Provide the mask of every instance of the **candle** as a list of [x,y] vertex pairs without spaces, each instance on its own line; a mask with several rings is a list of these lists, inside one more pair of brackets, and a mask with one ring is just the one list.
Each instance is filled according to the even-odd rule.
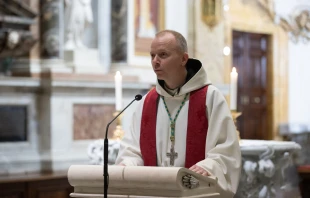
[[233,66],[232,71],[230,74],[230,109],[233,110],[237,110],[237,85],[238,73],[236,72],[236,68],[234,67]]
[[115,77],[115,93],[116,107],[116,111],[120,111],[122,107],[122,77],[119,71],[117,71]]

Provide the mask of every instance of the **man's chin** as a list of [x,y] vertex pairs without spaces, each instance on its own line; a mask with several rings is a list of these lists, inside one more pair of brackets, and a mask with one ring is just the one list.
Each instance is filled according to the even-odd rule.
[[163,76],[158,74],[156,75],[158,80],[164,80]]
[[157,79],[160,80],[165,80],[161,77],[157,76]]

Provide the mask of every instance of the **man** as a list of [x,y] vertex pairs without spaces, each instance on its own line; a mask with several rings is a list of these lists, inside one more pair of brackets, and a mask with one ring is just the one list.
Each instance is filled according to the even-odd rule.
[[185,167],[205,176],[216,176],[223,193],[221,197],[232,197],[236,192],[239,181],[241,158],[239,145],[235,127],[228,106],[221,92],[209,82],[200,61],[188,57],[186,40],[180,33],[169,30],[165,30],[158,33],[152,43],[150,52],[153,69],[157,76],[158,80],[156,85],[156,89],[152,89],[140,102],[134,114],[131,129],[125,135],[120,145],[119,153],[115,163],[127,166],[168,166]]

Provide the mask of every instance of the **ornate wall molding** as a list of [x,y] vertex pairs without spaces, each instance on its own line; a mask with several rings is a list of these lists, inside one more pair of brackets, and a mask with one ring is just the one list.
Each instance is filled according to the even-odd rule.
[[37,13],[23,1],[18,1],[16,0],[12,1],[8,1],[0,0],[0,6],[1,4],[0,13],[0,58],[15,57],[28,57],[32,47],[37,41],[37,39],[30,30],[30,26],[36,24],[35,18],[37,17]]
[[258,2],[263,9],[267,12],[270,17],[275,23],[276,24],[282,27],[285,31],[289,33],[290,38],[294,43],[298,43],[300,41],[304,43],[308,43],[310,40],[310,6],[308,5],[300,5],[296,7],[294,7],[290,13],[286,16],[282,16],[276,13],[275,10],[274,1],[272,0],[258,0]]
[[273,21],[275,16],[274,5],[274,1],[272,0],[258,0],[258,1],[261,6],[268,14]]
[[277,16],[275,20],[277,20],[275,22],[280,25],[283,29],[289,33],[290,38],[292,42],[296,43],[300,42],[307,43],[310,41],[310,6],[305,6],[300,5],[302,6],[295,7],[292,11],[288,16]]

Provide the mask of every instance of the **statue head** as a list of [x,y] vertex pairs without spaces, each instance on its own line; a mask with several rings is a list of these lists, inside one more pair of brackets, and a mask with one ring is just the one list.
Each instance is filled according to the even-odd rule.
[[7,41],[6,43],[8,44],[6,44],[8,48],[12,50],[13,49],[19,44],[20,40],[20,36],[18,32],[16,31],[11,31],[9,32],[8,33],[7,37]]

